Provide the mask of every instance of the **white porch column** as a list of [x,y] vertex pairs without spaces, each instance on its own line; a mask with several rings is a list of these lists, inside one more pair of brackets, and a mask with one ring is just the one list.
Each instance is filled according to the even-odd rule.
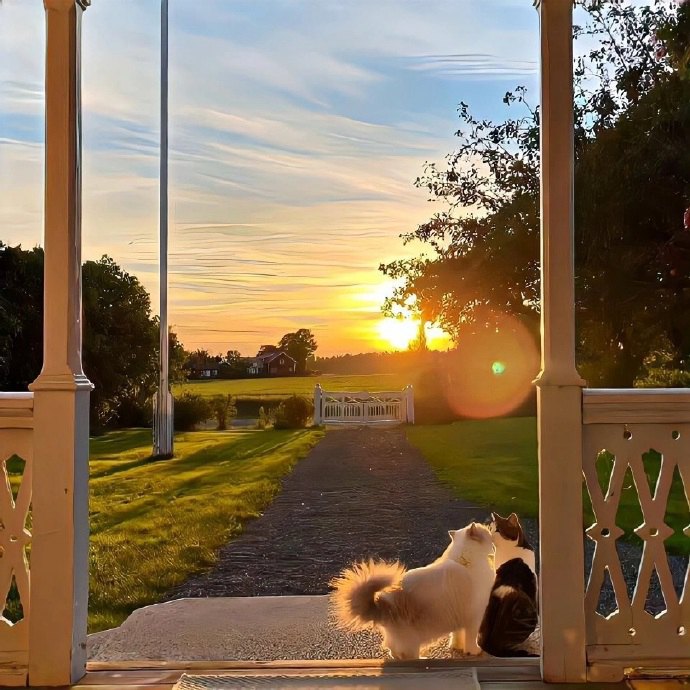
[[542,670],[544,680],[554,682],[582,682],[586,680],[582,493],[582,388],[585,384],[578,374],[575,363],[574,259],[573,183],[574,179],[573,104],[572,0],[536,0],[541,24],[541,295],[542,370],[537,380],[540,495],[540,519]]
[[46,77],[45,182],[44,359],[42,371],[31,387],[35,395],[34,463],[32,512],[33,532],[31,559],[31,610],[29,636],[29,684],[33,686],[67,685],[83,676],[85,666],[88,583],[88,458],[89,396],[91,385],[81,369],[81,226],[80,37],[81,14],[91,0],[44,0],[46,15]]

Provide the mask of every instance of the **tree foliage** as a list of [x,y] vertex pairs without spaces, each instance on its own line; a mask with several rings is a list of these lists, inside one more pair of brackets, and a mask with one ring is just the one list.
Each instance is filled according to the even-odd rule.
[[[122,270],[111,258],[105,256],[98,261],[89,261],[84,264],[82,276],[83,308],[83,341],[82,352],[84,371],[94,385],[91,397],[91,424],[95,428],[119,425],[129,426],[146,424],[150,419],[151,400],[158,381],[158,319],[152,315],[149,295],[137,278]],[[0,390],[24,390],[37,377],[42,365],[43,299],[43,249],[25,250],[0,244]],[[182,368],[186,355],[175,333],[170,333],[170,377],[175,380],[182,379]]]
[[219,374],[221,378],[242,378],[247,376],[247,363],[238,350],[228,350],[226,354],[221,360]]
[[233,396],[229,395],[223,395],[219,394],[214,396],[210,399],[210,409],[217,423],[217,430],[227,430],[228,421],[237,416],[237,408]]
[[314,406],[312,400],[302,396],[293,395],[281,402],[275,414],[274,429],[296,429],[305,428],[309,420],[313,417],[314,411]]
[[0,389],[5,390],[25,390],[38,374],[42,363],[42,343],[43,321],[42,309],[43,293],[43,249],[37,248],[26,252],[19,247],[10,247],[0,242]]
[[288,333],[283,336],[279,342],[278,349],[284,351],[297,362],[297,374],[304,374],[306,370],[307,359],[314,354],[318,347],[315,337],[310,329],[302,328],[293,333]]
[[[576,257],[578,348],[582,371],[596,385],[628,386],[643,373],[645,359],[659,347],[671,347],[673,363],[682,367],[690,356],[690,235],[683,225],[683,210],[690,205],[690,3],[679,6],[667,0],[644,6],[622,0],[585,0],[577,12],[583,23],[575,29],[576,44],[589,46],[575,63]],[[464,333],[494,325],[504,312],[518,317],[536,334],[538,330],[539,288],[539,108],[531,107],[525,87],[518,87],[503,98],[510,115],[502,123],[475,117],[466,102],[460,105],[459,145],[442,166],[429,162],[415,184],[445,207],[413,231],[402,236],[405,242],[420,241],[429,249],[421,256],[380,266],[382,271],[402,284],[383,307],[389,314],[411,306],[425,321],[438,323],[460,344]]]
[[176,431],[191,431],[196,430],[197,426],[207,421],[214,415],[214,411],[209,400],[198,394],[188,392],[184,392],[175,400],[174,411],[174,427]]

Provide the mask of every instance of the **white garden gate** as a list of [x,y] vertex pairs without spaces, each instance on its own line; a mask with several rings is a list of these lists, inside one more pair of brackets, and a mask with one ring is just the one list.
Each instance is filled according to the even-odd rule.
[[414,423],[414,394],[413,387],[409,385],[401,391],[379,392],[332,392],[323,390],[320,384],[316,384],[314,398],[314,424],[391,424]]

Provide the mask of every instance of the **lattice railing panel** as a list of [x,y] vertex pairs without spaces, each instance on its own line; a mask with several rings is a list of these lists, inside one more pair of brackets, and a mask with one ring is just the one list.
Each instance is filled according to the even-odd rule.
[[33,450],[33,397],[27,394],[0,394],[0,596],[2,600],[2,610],[0,614],[0,667],[20,669],[28,663],[28,629],[30,614],[30,577],[29,554],[31,538],[31,517]]
[[[585,532],[595,545],[585,598],[588,645],[596,647],[599,656],[680,657],[690,654],[690,637],[684,634],[690,627],[690,593],[686,566],[682,575],[683,589],[679,595],[679,576],[673,574],[667,556],[667,541],[675,534],[676,544],[682,544],[690,533],[690,508],[687,500],[690,483],[690,424],[624,423],[585,424],[583,470],[594,519]],[[632,594],[624,576],[622,558],[627,571],[634,570],[636,575]],[[673,502],[673,521],[669,515],[669,501]],[[641,549],[635,549],[636,536],[641,542]]]

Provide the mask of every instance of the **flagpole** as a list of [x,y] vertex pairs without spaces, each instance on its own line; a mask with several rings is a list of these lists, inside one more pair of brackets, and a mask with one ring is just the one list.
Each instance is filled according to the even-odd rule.
[[154,407],[154,437],[153,457],[173,457],[173,403],[170,391],[169,374],[168,284],[168,0],[161,0],[161,77],[160,100],[160,220],[159,243],[160,328],[159,384]]

